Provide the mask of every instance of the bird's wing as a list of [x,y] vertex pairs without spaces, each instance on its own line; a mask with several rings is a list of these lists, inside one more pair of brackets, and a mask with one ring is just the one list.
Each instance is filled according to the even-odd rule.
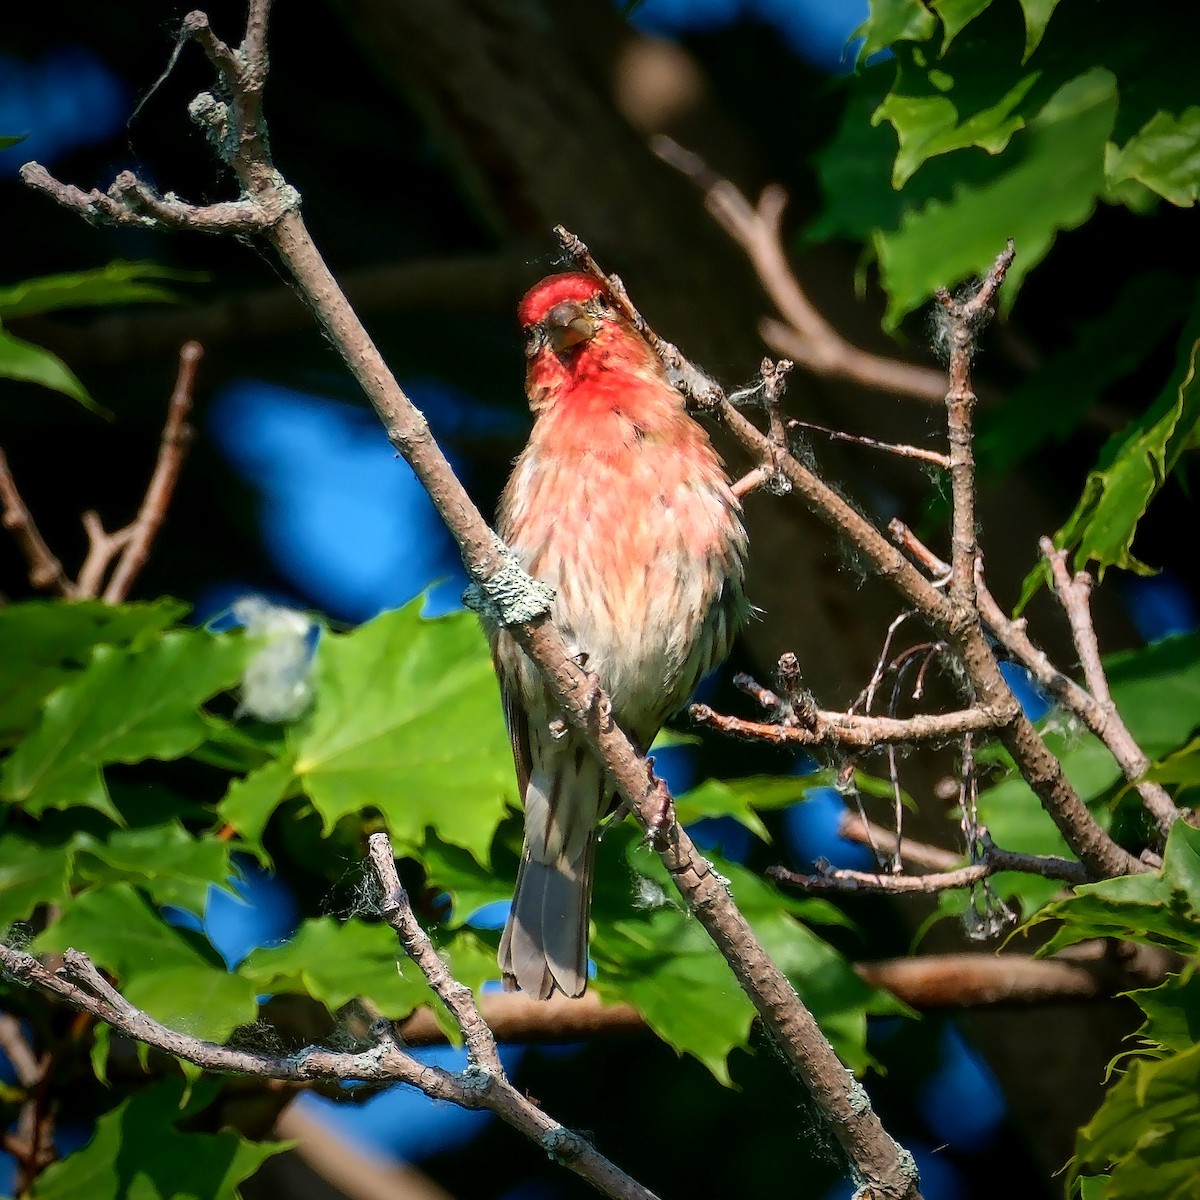
[[523,804],[527,795],[531,768],[531,754],[528,717],[513,690],[505,688],[502,693],[505,720],[508,729],[516,771],[519,795]]

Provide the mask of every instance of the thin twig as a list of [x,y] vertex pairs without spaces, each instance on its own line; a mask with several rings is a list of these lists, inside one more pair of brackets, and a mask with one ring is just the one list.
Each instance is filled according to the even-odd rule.
[[420,970],[462,1032],[470,1063],[503,1076],[503,1070],[493,1034],[479,1013],[471,989],[455,980],[415,917],[407,893],[400,882],[390,841],[386,832],[375,832],[368,839],[369,861],[382,895],[380,913],[396,933],[406,954]]
[[968,732],[962,738],[962,757],[959,782],[959,798],[958,802],[960,825],[963,836],[965,852],[971,864],[978,862],[981,845],[978,818],[978,781],[975,766],[973,738]]
[[870,713],[876,691],[887,669],[888,658],[893,640],[900,627],[908,620],[917,614],[910,610],[901,613],[893,619],[888,628],[871,677],[866,687],[852,703],[848,711],[850,715],[861,705],[866,713]]
[[[933,872],[956,870],[962,865],[962,856],[951,851],[919,842],[907,837],[903,841],[903,853],[909,863]],[[839,837],[867,846],[873,846],[875,842],[892,836],[891,832],[857,814],[847,811],[843,817],[838,831]]]
[[104,591],[103,599],[109,604],[119,604],[125,600],[138,574],[146,562],[152,544],[166,516],[193,433],[187,419],[192,409],[194,384],[203,349],[199,343],[190,340],[180,349],[178,371],[161,437],[157,461],[137,516],[121,534],[128,536],[117,564]]
[[0,521],[12,534],[28,563],[30,584],[35,588],[49,590],[67,598],[75,595],[75,585],[66,574],[59,559],[51,552],[21,496],[4,452],[0,449],[0,502],[3,506]]
[[905,893],[935,893],[972,886],[1001,871],[1016,871],[1077,885],[1088,882],[1088,874],[1081,863],[1063,858],[1032,855],[1001,849],[992,842],[985,828],[979,825],[976,834],[981,848],[979,861],[969,865],[922,875],[885,874],[827,867],[815,874],[796,873],[780,866],[770,868],[767,873],[780,884],[806,891],[819,892],[847,891]]
[[21,1022],[10,1014],[0,1014],[0,1049],[8,1059],[20,1084],[27,1089],[35,1086],[41,1077],[42,1067],[37,1055],[21,1028]]
[[1071,574],[1067,564],[1067,551],[1055,548],[1050,538],[1043,537],[1038,544],[1050,567],[1055,592],[1067,616],[1087,687],[1098,711],[1096,733],[1113,754],[1164,837],[1180,815],[1169,793],[1157,782],[1144,778],[1152,764],[1128,731],[1112,697],[1102,660],[1090,609],[1090,596],[1094,581],[1086,570]]
[[973,451],[973,416],[977,398],[972,386],[971,367],[978,329],[992,314],[995,296],[1014,258],[1014,243],[1010,237],[1004,251],[998,256],[982,282],[961,297],[953,297],[944,288],[937,291],[936,298],[941,310],[940,340],[948,351],[950,385],[946,393],[947,423],[952,499],[952,574],[950,586],[964,611],[975,613],[975,564],[977,553],[975,505],[975,469]]
[[761,465],[750,470],[730,485],[734,495],[740,499],[764,486],[775,476],[774,468]]
[[782,237],[782,216],[787,203],[787,193],[775,184],[764,189],[756,207],[730,181],[720,178],[696,155],[662,134],[651,139],[651,147],[658,156],[696,183],[704,193],[706,209],[747,255],[763,286],[787,324],[766,318],[759,329],[764,339],[778,353],[786,355],[814,374],[857,382],[863,386],[936,404],[942,403],[946,385],[939,372],[866,352],[843,338],[808,299],[788,260]]
[[105,576],[114,559],[127,546],[132,535],[130,526],[110,534],[106,531],[99,515],[95,510],[86,510],[82,516],[82,522],[88,538],[88,550],[80,571],[76,587],[76,594],[81,597],[94,598],[100,594]]
[[779,456],[788,452],[787,429],[782,411],[781,402],[787,375],[793,367],[792,361],[784,360],[777,362],[765,357],[761,362],[759,384],[741,395],[746,399],[757,396],[768,418],[768,439],[771,451],[768,460],[732,485],[733,493],[739,497],[764,486],[774,495],[781,496],[790,492],[791,486],[779,468]]
[[1013,619],[1006,615],[985,584],[981,562],[977,570],[977,591],[980,613],[989,630],[1009,655],[1029,672],[1033,679],[1064,708],[1078,718],[1108,749],[1164,834],[1178,816],[1175,805],[1159,784],[1143,778],[1151,763],[1129,731],[1114,704],[1109,709],[1053,664],[1047,655],[1029,638],[1024,618]]
[[902,745],[923,742],[944,742],[967,732],[982,732],[999,729],[1002,720],[996,713],[981,706],[948,713],[924,714],[903,718],[857,716],[835,711],[817,711],[812,726],[762,722],[717,713],[706,704],[692,704],[688,710],[692,721],[733,737],[776,744],[867,749],[887,745]]
[[788,423],[788,429],[802,429],[815,431],[832,439],[859,445],[897,456],[925,462],[944,470],[950,470],[950,460],[948,456],[940,452],[904,444],[890,443],[859,435],[855,435],[836,430],[810,421],[791,419]]
[[909,553],[929,574],[934,581],[948,581],[952,571],[950,565],[936,555],[920,541],[908,526],[898,518],[894,518],[889,522],[888,530],[894,542]]

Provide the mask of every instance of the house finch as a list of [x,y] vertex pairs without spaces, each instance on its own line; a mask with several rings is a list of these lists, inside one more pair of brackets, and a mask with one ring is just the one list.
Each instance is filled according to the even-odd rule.
[[[746,539],[739,503],[707,434],[687,415],[658,358],[588,275],[569,273],[547,277],[525,295],[518,312],[527,339],[527,393],[536,424],[501,498],[497,529],[530,574],[555,589],[552,616],[564,639],[611,698],[613,719],[644,752],[667,717],[685,702],[705,674],[725,657],[747,609],[743,592]],[[601,766],[578,733],[563,728],[555,702],[532,663],[505,631],[495,630],[492,643],[525,813],[524,847],[511,912],[500,943],[499,959],[506,985],[548,999],[556,990],[574,998],[586,990],[589,910],[597,826],[613,799]]]

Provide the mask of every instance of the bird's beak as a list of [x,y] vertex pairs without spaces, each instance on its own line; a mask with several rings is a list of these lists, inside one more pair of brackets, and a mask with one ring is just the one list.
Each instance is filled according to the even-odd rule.
[[560,352],[589,340],[596,334],[597,325],[577,303],[565,301],[554,306],[547,315],[544,322],[548,339],[555,350]]

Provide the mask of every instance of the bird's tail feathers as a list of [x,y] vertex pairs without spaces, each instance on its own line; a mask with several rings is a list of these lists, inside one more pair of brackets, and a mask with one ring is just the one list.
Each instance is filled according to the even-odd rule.
[[582,995],[587,985],[589,914],[596,840],[594,835],[589,838],[583,856],[572,862],[563,857],[551,863],[538,862],[526,848],[518,876],[512,907],[500,942],[499,959],[506,986],[546,1000],[557,990],[570,998]]

